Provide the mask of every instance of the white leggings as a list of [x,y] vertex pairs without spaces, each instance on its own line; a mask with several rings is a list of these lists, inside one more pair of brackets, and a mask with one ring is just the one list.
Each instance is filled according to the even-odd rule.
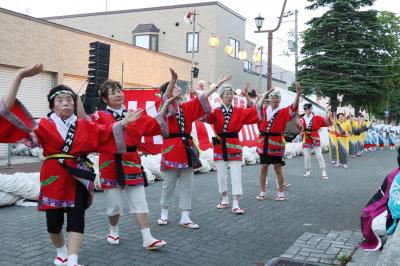
[[230,168],[231,177],[232,189],[232,195],[242,195],[243,193],[242,189],[241,172],[241,161],[229,161],[217,160],[219,161],[215,161],[217,169],[217,176],[219,188],[219,193],[227,192],[227,185],[228,169],[228,165]]
[[190,210],[191,208],[192,187],[193,183],[193,178],[194,172],[193,168],[187,168],[185,169],[169,169],[164,172],[165,178],[163,184],[160,204],[164,207],[169,207],[173,205],[174,200],[175,196],[176,184],[179,179],[179,209],[184,210]]
[[[304,155],[304,160],[306,172],[311,170],[311,148],[305,148],[303,149]],[[320,168],[323,169],[326,167],[324,159],[322,153],[322,148],[320,147],[314,147],[315,154]]]

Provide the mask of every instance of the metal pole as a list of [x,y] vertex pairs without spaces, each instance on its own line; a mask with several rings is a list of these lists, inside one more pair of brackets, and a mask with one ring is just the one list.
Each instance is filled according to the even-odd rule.
[[298,11],[299,10],[295,9],[295,78],[297,81],[298,77]]
[[8,148],[7,157],[8,157],[7,168],[11,168],[11,144],[8,144]]
[[267,61],[267,76],[268,74],[267,81],[267,90],[271,90],[272,88],[272,48],[273,32],[271,31],[269,32],[268,33],[268,50]]
[[195,27],[196,15],[197,15],[195,10],[193,13],[193,24],[192,41],[192,61],[191,78],[190,87],[193,88],[193,81],[194,65],[194,57],[195,41]]
[[121,71],[122,71],[121,79],[122,85],[121,83],[123,89],[124,87],[124,61],[122,61],[122,66],[120,67],[122,67]]
[[262,33],[267,32],[268,34],[268,60],[267,64],[268,68],[267,72],[268,76],[267,81],[267,90],[270,90],[272,87],[272,41],[273,37],[272,34],[273,32],[278,30],[281,24],[284,11],[286,6],[287,0],[285,0],[283,4],[281,13],[279,19],[278,24],[275,29],[269,30],[259,30],[254,32],[257,33]]
[[263,60],[262,62],[263,58],[263,46],[261,46],[260,49],[261,55],[260,60],[259,79],[259,90],[261,93],[262,83],[262,68]]

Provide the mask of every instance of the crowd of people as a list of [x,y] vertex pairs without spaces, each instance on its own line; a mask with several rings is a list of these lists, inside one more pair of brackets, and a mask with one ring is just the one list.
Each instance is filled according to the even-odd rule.
[[[147,183],[137,148],[142,136],[163,135],[161,169],[165,175],[162,187],[158,225],[166,227],[169,223],[169,210],[173,205],[178,179],[179,191],[180,227],[197,230],[200,226],[190,218],[194,170],[200,166],[199,153],[191,135],[193,121],[199,120],[212,124],[216,134],[213,140],[214,154],[217,170],[217,184],[221,199],[215,207],[219,209],[231,208],[233,215],[242,215],[246,212],[238,204],[243,193],[241,175],[242,148],[238,133],[244,124],[258,124],[259,132],[257,151],[260,157],[260,191],[256,198],[261,201],[266,199],[265,186],[269,165],[273,166],[278,182],[277,201],[284,201],[286,185],[283,172],[285,145],[284,133],[286,124],[294,118],[301,133],[305,158],[305,176],[310,177],[311,149],[314,149],[322,172],[321,179],[328,178],[320,144],[319,131],[321,127],[330,127],[331,142],[330,153],[332,162],[347,168],[349,156],[361,156],[364,145],[376,133],[386,130],[394,145],[395,127],[369,123],[359,118],[347,117],[343,114],[328,113],[325,118],[312,113],[312,104],[304,104],[304,116],[298,116],[301,87],[299,82],[295,83],[296,97],[290,106],[281,106],[281,93],[272,89],[259,96],[256,102],[248,100],[246,108],[233,106],[234,88],[226,82],[232,78],[223,74],[214,85],[201,92],[192,91],[193,97],[187,101],[182,101],[182,90],[177,84],[178,74],[170,68],[171,79],[160,87],[161,107],[156,117],[150,117],[141,110],[127,110],[122,86],[119,82],[108,80],[100,86],[99,94],[103,102],[107,105],[106,109],[87,115],[79,98],[71,88],[61,85],[52,88],[47,96],[50,113],[36,122],[16,97],[22,79],[39,74],[43,69],[43,65],[39,64],[18,71],[10,88],[0,103],[1,124],[0,142],[9,143],[21,140],[30,145],[42,146],[45,159],[40,174],[41,190],[38,203],[38,210],[46,212],[47,232],[56,249],[55,265],[78,266],[78,257],[83,238],[85,223],[85,211],[92,203],[94,172],[87,155],[92,152],[98,152],[101,185],[106,197],[109,232],[105,240],[112,245],[120,244],[118,225],[124,204],[128,206],[129,214],[133,214],[141,230],[144,249],[158,249],[166,245],[166,241],[154,238],[150,231],[148,215],[149,211],[144,188]],[[212,111],[207,98],[214,92],[218,92],[222,105]],[[65,212],[67,216],[68,245],[65,244],[62,230]],[[230,171],[232,190],[229,194],[227,186],[228,170]],[[228,194],[232,195],[232,205],[229,200]],[[245,86],[245,97],[249,97]]]
[[400,126],[396,125],[395,121],[386,124],[383,120],[377,120],[373,118],[369,122],[362,113],[357,117],[351,114],[347,115],[344,113],[338,113],[329,128],[329,157],[332,164],[339,167],[348,168],[349,158],[361,157],[363,153],[370,151],[383,150],[386,145],[391,150],[395,149],[396,140],[400,134]]

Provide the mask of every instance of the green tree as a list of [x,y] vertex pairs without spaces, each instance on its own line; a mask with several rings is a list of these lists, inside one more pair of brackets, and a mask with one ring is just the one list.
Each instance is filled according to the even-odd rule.
[[382,79],[381,84],[386,93],[384,99],[383,107],[379,110],[372,110],[379,116],[383,116],[383,110],[388,110],[391,114],[391,119],[396,119],[400,118],[400,91],[399,93],[400,82],[400,17],[391,12],[384,11],[379,13],[378,19],[381,25],[381,30],[379,33],[381,45],[385,48],[386,53],[382,55],[384,64],[383,69],[384,67],[386,77]]
[[298,63],[300,67],[299,76],[302,82],[305,94],[315,94],[330,98],[331,109],[335,111],[338,104],[337,95],[343,95],[342,105],[351,104],[357,111],[361,109],[369,109],[372,105],[377,108],[383,105],[385,96],[389,87],[382,86],[382,77],[386,75],[386,69],[378,66],[385,64],[388,56],[386,45],[381,39],[383,29],[376,10],[361,10],[361,8],[371,6],[375,0],[307,0],[311,3],[307,8],[312,10],[323,7],[330,8],[320,17],[313,18],[307,23],[310,27],[302,34],[303,44],[301,51],[304,59]]

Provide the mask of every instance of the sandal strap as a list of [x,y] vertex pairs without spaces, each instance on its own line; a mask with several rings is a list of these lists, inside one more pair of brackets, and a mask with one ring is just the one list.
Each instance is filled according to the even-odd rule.
[[119,239],[118,235],[117,237],[114,237],[110,235],[107,237],[110,238],[114,240],[118,240]]
[[155,242],[148,246],[151,247],[149,248],[153,247],[159,243],[163,242],[161,241],[163,240],[156,240]]

